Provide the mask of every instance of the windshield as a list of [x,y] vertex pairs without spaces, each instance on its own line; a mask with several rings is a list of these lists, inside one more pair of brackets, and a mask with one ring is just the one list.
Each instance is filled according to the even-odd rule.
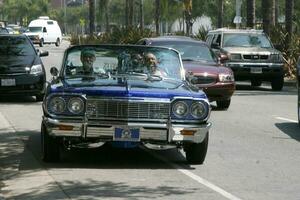
[[230,34],[224,34],[223,46],[226,47],[255,47],[268,48],[272,48],[272,46],[270,42],[266,36],[262,34],[239,34],[234,33]]
[[88,81],[89,84],[100,85],[112,84],[118,79],[139,81],[142,82],[148,81],[153,82],[159,82],[163,80],[173,80],[182,81],[183,77],[183,73],[179,55],[177,51],[163,48],[142,46],[136,46],[100,45],[98,46],[77,46],[70,49],[66,52],[62,74],[65,80],[72,80],[76,82],[76,84],[81,84],[86,85]]
[[213,54],[210,49],[206,46],[205,45],[193,44],[183,45],[185,44],[177,44],[175,45],[170,45],[170,47],[176,49],[180,52],[183,61],[184,60],[191,60],[198,61],[211,62],[215,62],[215,59]]
[[35,55],[35,52],[32,46],[28,40],[24,37],[12,37],[6,36],[4,37],[0,37],[0,55],[3,56],[22,56]]
[[29,27],[28,30],[30,32],[42,32],[42,27]]

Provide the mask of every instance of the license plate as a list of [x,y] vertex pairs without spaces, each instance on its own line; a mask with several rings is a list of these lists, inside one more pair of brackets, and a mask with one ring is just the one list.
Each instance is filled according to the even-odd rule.
[[133,141],[135,142],[140,141],[140,133],[138,128],[115,128],[114,137],[114,141]]
[[16,84],[15,79],[1,79],[1,86],[15,86]]
[[251,73],[262,73],[262,68],[260,67],[251,67],[250,70]]

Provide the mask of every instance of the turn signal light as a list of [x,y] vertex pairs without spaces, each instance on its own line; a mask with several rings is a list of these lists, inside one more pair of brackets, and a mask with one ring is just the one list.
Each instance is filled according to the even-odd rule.
[[73,130],[73,126],[65,125],[59,125],[59,130],[69,131]]
[[182,130],[180,131],[181,135],[193,136],[196,132],[196,130]]

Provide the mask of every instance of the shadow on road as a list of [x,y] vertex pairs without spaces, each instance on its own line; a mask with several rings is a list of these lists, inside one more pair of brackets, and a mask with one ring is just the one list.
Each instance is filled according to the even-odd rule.
[[274,125],[284,133],[294,139],[300,142],[300,128],[298,124],[299,123],[286,122],[284,123],[277,123]]
[[[184,169],[194,169],[187,164],[184,156],[177,149],[159,150],[145,149],[144,147],[140,147],[132,149],[123,149],[113,148],[108,145],[104,145],[98,148],[80,149],[78,148],[70,150],[62,150],[62,161],[57,163],[46,163],[41,160],[41,155],[40,132],[36,131],[25,131],[23,132],[18,132],[11,134],[1,134],[1,148],[2,150],[0,159],[0,163],[5,160],[9,162],[12,160],[18,160],[19,170],[34,170],[37,168],[84,168],[107,169],[173,169],[173,167],[161,160],[156,158],[150,154],[155,154],[164,158],[172,163],[176,163],[180,167]],[[32,156],[32,154],[39,163],[38,165],[27,161],[28,155]],[[24,143],[22,152],[19,148],[14,148],[16,141],[21,141]]]
[[[1,154],[0,154],[0,189],[4,195],[11,191],[1,189],[4,185],[1,181],[8,180],[17,180],[22,177],[31,177],[33,173],[50,168],[65,168],[70,171],[72,168],[93,169],[163,169],[177,170],[162,160],[156,158],[142,148],[132,149],[116,149],[105,146],[95,149],[77,149],[72,151],[68,151],[63,153],[64,160],[59,163],[45,163],[41,161],[40,138],[40,132],[28,130],[22,132],[0,133],[1,138],[0,143]],[[115,198],[136,199],[153,197],[154,198],[163,198],[172,195],[180,196],[198,191],[198,188],[169,187],[165,186],[139,186],[130,185],[125,182],[93,180],[88,179],[78,180],[63,181],[59,182],[59,187],[51,182],[43,186],[42,193],[40,186],[34,187],[34,184],[30,190],[22,194],[14,193],[11,199],[29,199],[33,200],[44,199],[61,199],[61,191],[63,187],[64,194],[70,193],[78,198],[88,199],[103,198]],[[173,149],[158,152],[153,150],[154,153],[169,159],[174,163],[180,163],[180,167],[184,169],[190,169],[191,167],[185,163],[185,157]],[[147,180],[147,175],[141,178]]]
[[19,103],[26,104],[33,104],[42,103],[40,102],[36,102],[35,97],[31,96],[15,95],[10,95],[6,96],[0,96],[0,103],[3,104],[21,104]]

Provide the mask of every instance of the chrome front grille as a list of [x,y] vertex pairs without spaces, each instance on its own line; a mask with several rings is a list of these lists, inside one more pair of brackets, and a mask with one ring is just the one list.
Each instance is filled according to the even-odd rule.
[[244,57],[243,58],[247,60],[266,60],[270,57],[268,55],[264,55],[252,54],[246,54],[242,56]]
[[137,119],[147,119],[151,120],[151,119],[155,120],[168,119],[170,111],[170,102],[163,102],[159,101],[155,102],[148,102],[144,100],[133,100],[135,101],[130,100],[108,99],[98,99],[88,99],[86,106],[88,118],[95,119],[114,119],[119,120],[117,119],[123,120],[130,119],[134,120]]
[[207,76],[194,76],[191,81],[192,84],[212,84],[216,83],[216,79],[215,77]]

